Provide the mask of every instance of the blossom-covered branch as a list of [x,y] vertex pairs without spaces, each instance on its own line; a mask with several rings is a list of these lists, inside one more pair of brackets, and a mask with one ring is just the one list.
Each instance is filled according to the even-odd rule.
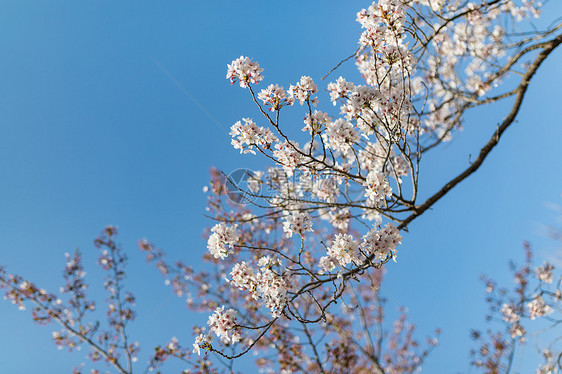
[[[301,324],[307,338],[312,325],[326,321],[326,316],[336,303],[347,297],[354,284],[396,257],[403,235],[412,221],[423,214],[449,191],[479,168],[509,126],[513,124],[530,82],[541,64],[562,42],[559,23],[540,31],[528,26],[528,17],[539,17],[541,4],[533,1],[494,0],[477,4],[454,1],[417,1],[381,0],[356,13],[363,30],[354,58],[364,81],[361,85],[340,77],[326,86],[331,104],[339,107],[339,114],[330,109],[320,110],[321,92],[311,76],[303,76],[286,91],[281,84],[271,84],[260,91],[257,86],[264,80],[264,69],[255,61],[245,56],[235,59],[227,68],[227,79],[247,90],[262,116],[260,120],[245,118],[231,126],[232,145],[242,153],[265,156],[273,164],[266,170],[247,173],[245,187],[225,176],[213,176],[210,201],[217,222],[209,239],[209,250],[227,279],[217,290],[222,296],[229,286],[238,289],[257,304],[251,308],[266,307],[271,316],[267,319],[246,318],[247,307],[231,308],[231,317],[223,322],[236,330],[236,341],[228,340],[229,347],[240,343],[240,353],[224,357],[235,357],[248,351],[243,330],[259,330],[258,339],[266,339],[274,325],[290,321]],[[513,107],[481,150],[478,158],[462,172],[434,192],[423,190],[429,198],[419,203],[421,160],[425,154],[450,138],[461,128],[466,110],[513,97]],[[300,110],[304,118],[301,132],[294,132],[294,126],[284,125],[282,112]],[[237,193],[237,203],[247,203],[245,209],[231,210],[224,204],[231,191]],[[216,351],[212,342],[212,333],[194,347]],[[224,332],[215,334],[224,340]],[[228,191],[219,190],[222,183]]]
[[86,293],[88,286],[85,280],[86,273],[83,268],[81,254],[78,250],[71,254],[66,253],[66,266],[63,274],[65,282],[58,295],[48,292],[18,275],[8,274],[0,267],[0,287],[6,290],[5,298],[22,310],[26,310],[26,305],[31,305],[33,321],[43,326],[55,322],[61,329],[52,333],[53,340],[59,349],[78,350],[85,345],[90,351],[88,358],[93,362],[104,361],[120,373],[132,373],[132,362],[136,361],[139,349],[139,343],[130,343],[125,326],[136,317],[132,308],[135,302],[134,296],[122,288],[125,275],[126,256],[122,252],[115,240],[117,232],[115,227],[108,226],[95,241],[95,245],[101,250],[98,263],[107,273],[104,286],[109,295],[106,301],[108,306],[107,317],[107,325],[105,329],[100,321],[88,322],[89,313],[96,311],[96,303],[92,300],[88,300]]

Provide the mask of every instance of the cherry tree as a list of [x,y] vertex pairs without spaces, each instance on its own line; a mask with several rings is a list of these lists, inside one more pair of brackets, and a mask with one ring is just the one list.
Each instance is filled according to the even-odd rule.
[[[147,240],[138,241],[140,249],[159,270],[178,297],[185,297],[189,309],[209,313],[207,326],[195,326],[193,343],[175,339],[156,348],[146,370],[157,370],[171,357],[185,361],[189,372],[232,372],[234,360],[252,351],[257,354],[256,365],[267,372],[376,373],[408,373],[417,371],[436,344],[438,332],[421,343],[405,311],[393,322],[387,316],[386,301],[380,291],[386,263],[399,260],[399,246],[411,223],[478,169],[515,120],[532,79],[543,62],[562,43],[561,22],[555,22],[542,31],[534,27],[531,20],[540,16],[542,4],[534,0],[499,0],[472,2],[453,0],[381,0],[356,13],[362,30],[356,51],[328,73],[329,83],[315,81],[309,76],[296,77],[287,90],[279,84],[264,84],[264,69],[253,58],[242,56],[227,64],[227,80],[245,90],[261,115],[258,119],[244,118],[231,126],[232,146],[248,157],[262,157],[271,167],[257,171],[243,170],[240,178],[213,170],[208,188],[208,214],[214,221],[208,232],[207,269],[197,270],[181,261],[169,263],[163,250]],[[7,298],[21,309],[33,304],[33,319],[39,323],[57,322],[63,329],[52,334],[56,344],[72,350],[84,344],[90,348],[91,361],[103,360],[120,373],[132,373],[139,346],[128,337],[126,325],[135,318],[133,295],[124,290],[126,257],[116,240],[116,229],[109,226],[95,242],[101,250],[99,264],[107,273],[107,327],[86,318],[97,306],[85,294],[86,285],[79,251],[68,256],[65,274],[66,285],[57,297],[18,276],[0,272],[0,284],[7,289]],[[547,264],[536,271],[540,285],[534,290],[527,287],[532,272],[529,253],[525,267],[515,271],[520,284],[511,298],[505,290],[489,298],[492,313],[500,313],[508,328],[508,333],[473,334],[482,347],[474,353],[473,364],[491,373],[509,372],[515,344],[525,340],[526,332],[519,320],[547,318],[559,307],[560,281],[547,291],[540,287],[552,283],[552,266]],[[419,181],[424,156],[459,133],[466,113],[480,106],[506,101],[512,105],[500,125],[490,124],[490,137],[470,164],[435,191],[428,191]],[[353,59],[363,79],[360,83],[335,75],[340,65]],[[560,367],[560,357],[550,350],[540,371],[553,372]],[[290,110],[304,116],[300,126],[284,119]]]
[[[474,329],[471,335],[478,346],[471,351],[472,359],[471,363],[474,367],[482,368],[485,373],[509,373],[516,366],[517,356],[522,356],[521,350],[528,340],[534,338],[536,347],[543,359],[539,364],[536,371],[538,374],[557,373],[562,369],[562,354],[559,333],[553,338],[550,336],[542,337],[552,331],[556,331],[556,327],[562,322],[559,315],[561,311],[560,304],[562,297],[561,287],[562,283],[562,274],[557,277],[553,274],[554,266],[547,262],[539,266],[533,266],[533,251],[531,245],[525,241],[524,245],[525,261],[519,267],[515,262],[509,263],[515,285],[512,289],[498,286],[497,282],[485,276],[483,278],[486,285],[487,301],[489,308],[489,312],[486,316],[486,320],[495,325],[482,332]],[[560,240],[560,230],[556,230],[557,236]],[[538,320],[543,323],[537,325]]]

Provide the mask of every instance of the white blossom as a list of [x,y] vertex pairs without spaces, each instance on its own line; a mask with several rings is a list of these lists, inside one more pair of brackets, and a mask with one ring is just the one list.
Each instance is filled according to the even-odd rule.
[[368,173],[368,174],[364,183],[365,191],[365,196],[369,199],[375,202],[378,202],[382,200],[386,197],[390,197],[392,194],[392,189],[388,183],[386,176],[382,173],[376,171],[372,171]]
[[247,57],[241,56],[228,65],[226,78],[231,81],[232,85],[238,80],[240,87],[245,88],[247,87],[249,83],[257,83],[263,79],[261,73],[263,70],[257,62],[253,62]]
[[500,311],[502,313],[504,321],[511,323],[517,322],[521,319],[520,318],[519,314],[515,311],[512,305],[509,305],[504,303]]
[[224,343],[235,343],[241,341],[241,336],[236,326],[236,319],[235,317],[236,313],[233,309],[229,309],[226,311],[224,311],[225,307],[223,306],[215,309],[215,311],[209,318],[207,323],[210,327],[210,331],[215,333]]
[[552,271],[554,268],[551,264],[547,263],[546,262],[543,266],[539,267],[537,267],[535,271],[538,279],[550,285],[553,281],[553,276]]
[[529,318],[533,320],[537,317],[541,317],[553,313],[553,309],[549,305],[544,302],[543,298],[539,295],[540,296],[535,297],[532,301],[527,304],[530,313]]
[[233,245],[237,242],[239,238],[236,232],[236,228],[233,226],[228,226],[222,222],[217,224],[211,229],[212,233],[209,238],[207,247],[210,253],[216,258],[225,259],[229,254],[233,253],[232,250]]
[[307,76],[302,76],[299,82],[294,85],[291,85],[288,92],[290,96],[298,100],[301,105],[306,101],[310,101],[313,105],[317,105],[317,98],[311,99],[311,95],[315,94],[318,90],[316,85],[311,77]]
[[283,223],[283,230],[286,234],[287,237],[292,237],[294,232],[304,238],[306,231],[312,231],[312,222],[309,215],[305,212],[298,212],[289,215],[285,217],[285,221]]
[[279,110],[282,106],[287,105],[293,105],[294,101],[294,97],[288,97],[287,94],[282,87],[276,84],[275,85],[271,84],[265,89],[261,90],[258,94],[258,99],[262,100],[263,104],[270,107],[269,110],[271,111],[275,111]]

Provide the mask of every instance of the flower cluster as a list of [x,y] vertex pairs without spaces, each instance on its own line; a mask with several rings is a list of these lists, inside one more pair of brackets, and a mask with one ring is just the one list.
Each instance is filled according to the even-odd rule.
[[359,142],[359,134],[354,128],[353,124],[342,118],[339,118],[334,121],[327,124],[326,127],[326,132],[323,134],[324,140],[329,148],[346,156],[351,156],[353,152],[352,151],[354,145]]
[[328,84],[327,88],[329,92],[331,100],[334,106],[336,105],[338,99],[343,98],[348,98],[349,93],[355,89],[355,85],[351,82],[345,81],[347,80],[340,76],[336,81],[337,82],[332,82]]
[[272,146],[270,145],[278,140],[273,133],[267,128],[257,126],[255,122],[247,118],[243,119],[244,124],[238,120],[233,126],[232,124],[230,134],[233,138],[231,142],[235,149],[240,149],[240,153],[250,153],[255,154],[254,147],[261,146],[268,149]]
[[[341,266],[345,266],[352,262],[359,263],[361,254],[360,254],[358,241],[354,240],[353,236],[346,234],[337,234],[332,244],[327,251],[328,257],[337,261]],[[328,260],[321,260],[321,264],[328,263]],[[325,268],[324,271],[334,270],[329,268]]]
[[392,192],[392,189],[388,183],[387,179],[384,174],[376,171],[371,171],[367,176],[364,184],[365,188],[365,196],[370,200],[376,203],[382,200],[386,197],[391,196]]
[[288,98],[287,94],[283,88],[276,84],[271,84],[265,89],[261,90],[258,94],[258,98],[262,101],[264,105],[269,106],[269,111],[278,111],[282,107],[286,105],[293,105],[294,101],[294,98],[290,96]]
[[268,256],[264,256],[258,261],[259,270],[256,270],[244,262],[236,264],[231,271],[229,283],[243,291],[248,291],[255,300],[261,300],[265,306],[269,308],[273,317],[278,317],[281,313],[287,301],[288,282],[283,276],[273,271],[273,266],[279,266],[280,262]]
[[391,223],[387,223],[380,231],[374,228],[367,233],[363,238],[363,242],[361,248],[365,253],[372,254],[378,259],[384,260],[390,256],[395,259],[397,246],[401,243],[402,238],[398,229]]
[[553,282],[553,276],[552,271],[555,267],[548,263],[546,263],[542,266],[536,268],[536,274],[538,279],[545,283],[550,284]]
[[207,322],[210,328],[210,331],[215,333],[220,338],[223,343],[235,343],[241,340],[239,329],[237,328],[236,317],[235,318],[236,312],[232,309],[225,310],[224,306],[215,309],[215,311],[209,318]]
[[288,176],[293,176],[294,170],[298,168],[304,159],[303,153],[299,151],[299,143],[294,143],[285,142],[275,144],[275,150],[272,155],[277,159],[278,163],[283,167]]
[[263,70],[257,62],[253,62],[247,57],[241,56],[228,65],[227,74],[226,76],[231,82],[233,85],[238,80],[240,87],[245,88],[247,87],[249,83],[257,83],[263,79],[261,73]]
[[283,223],[283,231],[286,233],[287,237],[292,237],[294,232],[304,238],[306,231],[312,231],[312,222],[309,215],[305,212],[299,212],[292,214],[288,215]]
[[527,304],[529,311],[529,318],[533,320],[537,317],[545,316],[553,313],[553,308],[544,302],[544,300],[540,295],[535,297],[532,301]]
[[295,85],[291,85],[288,92],[294,98],[302,105],[306,102],[309,102],[315,105],[319,102],[317,98],[311,98],[318,90],[316,85],[311,77],[307,76],[302,76],[299,82],[298,81]]
[[366,47],[371,47],[377,55],[381,56],[383,61],[391,65],[398,62],[405,66],[409,61],[410,53],[403,42],[404,36],[403,19],[405,15],[404,7],[401,1],[395,0],[385,0],[373,4],[366,9],[361,10],[357,15],[357,20],[365,30],[361,36],[360,40],[360,44]]
[[331,246],[327,250],[327,256],[320,258],[320,265],[322,273],[333,271],[337,264],[345,266],[352,262],[359,264],[365,260],[371,255],[378,260],[385,260],[390,257],[395,258],[397,246],[401,243],[402,238],[399,231],[393,224],[389,223],[380,230],[374,228],[365,235],[361,243],[358,243],[350,234],[337,234]]
[[504,303],[500,311],[503,316],[503,319],[507,322],[512,323],[520,321],[520,317],[513,306],[514,305],[509,305]]
[[316,134],[321,133],[325,125],[331,122],[331,118],[327,115],[329,114],[316,110],[311,114],[307,114],[304,120],[305,126],[301,131],[308,131],[312,135]]
[[[441,139],[446,140],[450,139],[450,131],[454,128],[461,128],[459,109],[469,101],[463,102],[467,97],[482,98],[488,94],[512,71],[513,62],[521,62],[520,57],[511,61],[505,58],[513,44],[510,35],[512,27],[520,27],[514,24],[530,16],[538,16],[541,5],[539,1],[523,0],[519,7],[516,1],[503,1],[491,7],[488,3],[469,2],[460,9],[454,9],[459,14],[466,14],[466,21],[447,24],[438,27],[428,47],[430,54],[418,67],[418,71],[423,72],[418,78],[415,90],[429,98],[427,115],[423,122],[425,130],[436,132]],[[441,9],[440,5],[447,2],[422,1],[433,9]]]
[[[337,181],[334,177],[327,175],[329,176],[319,176],[314,182],[312,186],[312,192],[320,201],[324,201],[328,203],[333,203],[337,201],[338,196],[340,193],[339,187]],[[338,209],[339,213],[342,209]]]
[[228,226],[222,222],[217,224],[211,229],[212,233],[209,237],[207,246],[210,253],[216,258],[225,259],[229,254],[233,253],[232,249],[234,245],[239,239],[236,232],[236,227]]
[[200,356],[201,350],[210,350],[212,346],[212,337],[209,335],[199,334],[196,338],[194,343],[193,344],[194,350],[191,352],[199,354]]

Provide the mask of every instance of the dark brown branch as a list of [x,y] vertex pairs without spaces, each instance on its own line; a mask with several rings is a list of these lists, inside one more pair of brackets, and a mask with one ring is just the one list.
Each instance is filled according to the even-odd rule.
[[496,131],[486,144],[481,150],[477,159],[464,171],[446,184],[437,192],[429,198],[421,205],[415,208],[415,211],[398,226],[399,229],[403,229],[416,218],[421,215],[459,183],[478,170],[490,152],[498,143],[500,138],[505,131],[514,121],[519,111],[530,81],[542,63],[554,49],[562,43],[562,33],[555,38],[543,44],[543,49],[529,67],[527,71],[524,75],[519,86],[516,90],[516,94],[515,101],[510,112]]

